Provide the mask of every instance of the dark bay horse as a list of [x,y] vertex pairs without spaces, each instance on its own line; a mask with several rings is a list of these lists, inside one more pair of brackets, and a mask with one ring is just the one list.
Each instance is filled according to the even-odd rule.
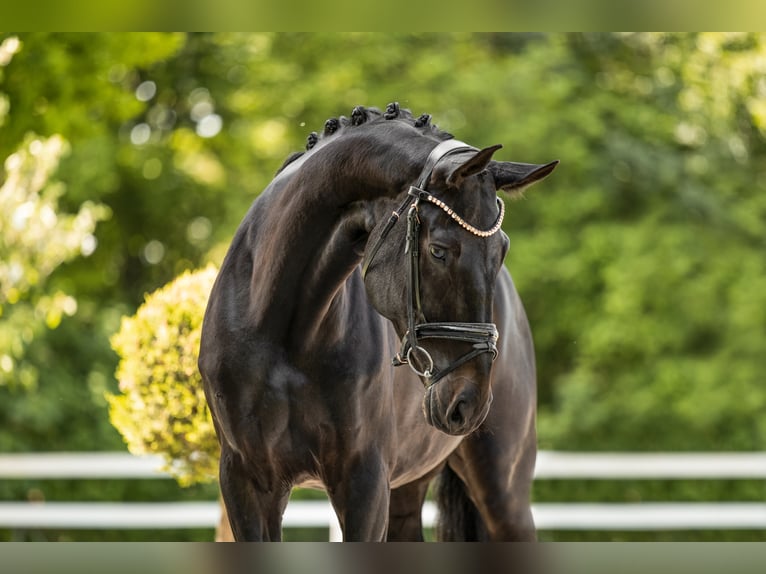
[[281,518],[293,486],[324,488],[339,518],[345,540],[422,540],[421,509],[430,482],[439,475],[440,538],[448,540],[528,540],[536,538],[529,498],[536,453],[535,415],[536,379],[532,339],[522,304],[503,263],[510,241],[500,229],[505,208],[496,191],[515,193],[550,174],[557,162],[541,165],[494,161],[491,156],[501,145],[477,150],[433,126],[428,115],[417,117],[393,103],[385,111],[357,106],[350,117],[327,120],[322,135],[310,134],[306,152],[293,154],[248,211],[235,235],[211,293],[203,325],[199,364],[221,448],[220,486],[236,540],[281,540]]

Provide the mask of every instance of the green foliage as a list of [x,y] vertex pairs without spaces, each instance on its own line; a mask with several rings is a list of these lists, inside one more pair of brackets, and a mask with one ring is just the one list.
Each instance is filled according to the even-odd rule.
[[111,338],[112,346],[121,358],[117,372],[120,394],[109,395],[110,419],[123,436],[131,452],[135,454],[158,453],[165,457],[169,469],[183,486],[217,477],[218,446],[196,362],[204,309],[217,272],[213,265],[194,273],[185,272],[169,284],[149,295],[134,316],[123,318],[120,330]]
[[[522,218],[508,227],[513,241],[509,261],[530,314],[538,351],[541,393],[541,447],[575,450],[755,450],[766,444],[766,395],[762,374],[766,365],[766,303],[764,251],[765,194],[763,130],[752,102],[763,96],[763,37],[756,35],[641,35],[572,36],[555,39],[564,53],[551,64],[570,71],[547,96],[547,107],[567,111],[526,143],[535,156],[547,148],[564,161],[550,190],[531,191]],[[576,93],[577,105],[566,103]]]
[[34,385],[37,379],[37,369],[24,360],[26,348],[43,326],[52,329],[58,327],[64,315],[72,316],[77,310],[77,299],[59,289],[46,289],[46,280],[62,264],[78,256],[89,256],[95,248],[96,241],[93,232],[97,222],[108,217],[108,209],[88,201],[80,206],[78,214],[58,214],[58,198],[65,192],[62,186],[48,181],[66,147],[64,140],[57,136],[42,140],[29,136],[19,150],[5,160],[6,179],[0,188],[0,316],[6,319],[0,327],[0,385],[16,383],[26,387]]
[[[7,450],[66,448],[108,448],[116,436],[104,418],[92,416],[106,407],[102,394],[113,378],[114,360],[107,341],[126,303],[106,278],[122,258],[114,249],[113,231],[121,220],[105,196],[117,186],[114,154],[118,127],[143,106],[130,91],[108,79],[124,68],[149,64],[153,59],[167,56],[183,37],[164,35],[139,35],[121,38],[111,35],[26,34],[4,37],[0,43],[0,157],[7,157],[0,174],[2,185],[0,219],[0,304],[3,316],[0,327],[0,415],[4,423],[0,432],[0,444]],[[56,428],[61,419],[77,422],[69,433],[62,435]],[[65,435],[71,444],[62,442]]]

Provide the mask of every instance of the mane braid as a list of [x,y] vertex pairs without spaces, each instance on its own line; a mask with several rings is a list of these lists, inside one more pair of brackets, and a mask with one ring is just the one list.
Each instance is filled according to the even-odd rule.
[[357,106],[352,109],[351,118],[344,116],[330,118],[326,120],[321,132],[311,131],[307,137],[304,151],[293,152],[289,155],[275,174],[276,176],[291,163],[310,151],[322,140],[332,137],[340,137],[348,130],[364,124],[378,124],[390,121],[401,121],[419,130],[425,135],[430,135],[441,141],[455,138],[452,134],[439,129],[437,125],[431,123],[431,114],[425,114],[415,117],[409,109],[400,108],[398,101],[387,104],[385,112],[373,107]]

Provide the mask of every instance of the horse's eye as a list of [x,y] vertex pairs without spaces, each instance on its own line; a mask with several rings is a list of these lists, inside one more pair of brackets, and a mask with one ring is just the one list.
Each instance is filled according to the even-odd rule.
[[444,261],[446,258],[446,250],[440,247],[435,245],[430,245],[429,250],[430,254],[435,258]]

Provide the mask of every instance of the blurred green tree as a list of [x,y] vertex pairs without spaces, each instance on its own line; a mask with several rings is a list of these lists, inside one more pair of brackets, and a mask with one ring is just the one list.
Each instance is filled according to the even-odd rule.
[[[3,234],[2,238],[4,322],[0,328],[0,348],[2,381],[0,411],[4,423],[0,435],[0,449],[9,450],[113,448],[120,440],[103,418],[92,415],[105,407],[103,392],[112,378],[114,363],[107,340],[127,302],[123,293],[116,292],[110,276],[119,257],[110,238],[122,220],[107,197],[118,187],[119,127],[144,106],[130,91],[110,80],[119,70],[140,67],[167,56],[178,48],[180,37],[159,34],[126,36],[123,42],[108,34],[26,34],[4,37],[0,49],[0,130],[0,155],[7,158],[0,176],[3,182]],[[74,424],[65,436],[58,429],[64,419]]]
[[766,366],[766,267],[763,259],[766,218],[763,122],[764,37],[744,34],[565,35],[551,40],[563,56],[550,58],[550,46],[527,53],[519,67],[535,66],[542,75],[568,69],[544,95],[543,108],[562,110],[551,127],[525,131],[527,148],[548,149],[562,158],[564,184],[539,197],[530,194],[529,208],[509,229],[516,241],[509,258],[533,323],[539,357],[541,393],[541,447],[577,450],[758,450],[766,445],[766,391],[760,374]]
[[73,315],[78,307],[76,299],[61,290],[52,291],[46,288],[46,280],[60,265],[79,255],[88,256],[95,247],[94,229],[97,221],[106,217],[107,209],[86,201],[75,215],[58,214],[57,199],[63,192],[61,186],[50,183],[49,179],[67,145],[61,137],[53,136],[46,140],[29,137],[19,150],[8,157],[5,162],[6,181],[0,187],[0,315],[4,320],[0,327],[0,385],[18,385],[29,388],[37,383],[36,368],[24,361],[25,349],[41,327],[56,328],[60,323],[63,315]]

